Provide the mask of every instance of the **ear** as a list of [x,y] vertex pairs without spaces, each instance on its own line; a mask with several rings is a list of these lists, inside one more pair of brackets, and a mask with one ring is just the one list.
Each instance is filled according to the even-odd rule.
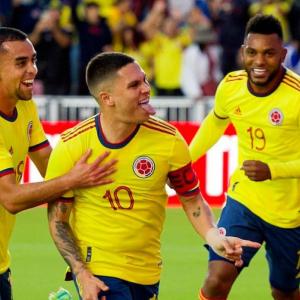
[[103,91],[99,93],[99,98],[100,102],[107,106],[114,106],[114,101],[109,92],[105,92]]
[[281,62],[283,63],[287,54],[287,50],[288,52],[287,48],[283,48],[282,53]]

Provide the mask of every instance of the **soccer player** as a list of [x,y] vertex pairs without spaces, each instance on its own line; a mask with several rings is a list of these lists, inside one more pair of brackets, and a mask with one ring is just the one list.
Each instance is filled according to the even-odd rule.
[[0,300],[12,299],[11,285],[9,280],[10,274],[10,256],[8,250],[8,245],[15,221],[14,214],[22,210],[36,206],[54,199],[61,194],[72,188],[88,187],[99,184],[105,184],[112,181],[104,177],[114,171],[114,160],[100,166],[98,165],[107,157],[108,153],[101,155],[91,164],[86,163],[92,151],[87,151],[78,161],[69,173],[53,180],[46,182],[27,184],[20,184],[26,156],[28,154],[37,167],[40,173],[44,176],[51,149],[39,120],[35,104],[31,99],[34,79],[37,73],[36,62],[36,53],[32,44],[24,33],[12,28],[0,27]]
[[108,300],[157,299],[158,289],[162,262],[160,255],[160,236],[164,222],[167,197],[165,185],[168,178],[180,197],[184,209],[195,230],[220,254],[234,261],[239,265],[242,246],[259,247],[260,244],[221,235],[213,223],[211,212],[208,206],[202,199],[199,192],[198,180],[191,166],[191,160],[187,145],[174,126],[151,116],[156,112],[149,103],[150,87],[143,70],[133,58],[124,54],[107,52],[95,56],[88,64],[86,74],[87,83],[91,94],[99,104],[101,113],[90,118],[62,134],[59,142],[52,152],[47,170],[46,178],[52,178],[68,171],[76,160],[89,148],[93,149],[92,157],[98,152],[110,150],[112,158],[118,159],[118,170],[112,176],[114,182],[103,186],[82,190],[74,189],[65,194],[56,203],[49,204],[48,213],[50,231],[53,239],[62,256],[69,265],[80,292],[81,299],[99,299],[103,296]]
[[[223,210],[218,224],[227,234],[249,239],[266,245],[266,255],[270,271],[269,277],[273,298],[279,300],[300,300],[299,290],[300,266],[299,262],[300,246],[300,86],[300,77],[282,65],[286,55],[286,50],[283,45],[281,24],[273,16],[259,14],[250,19],[247,25],[241,52],[245,70],[236,71],[228,74],[219,85],[216,94],[214,108],[206,118],[192,141],[190,148],[193,161],[201,156],[220,138],[228,124],[232,122],[236,130],[238,139],[238,166],[231,177],[226,204]],[[210,249],[209,266],[208,274],[200,293],[200,299],[207,300],[215,299],[222,300],[226,299],[234,282],[242,270],[242,266],[236,266]],[[243,267],[248,265],[258,249],[245,248],[242,257],[244,262]]]

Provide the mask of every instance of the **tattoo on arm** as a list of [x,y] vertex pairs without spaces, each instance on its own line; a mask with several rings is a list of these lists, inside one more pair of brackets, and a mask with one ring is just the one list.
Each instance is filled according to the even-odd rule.
[[[66,262],[72,269],[75,274],[82,268],[80,266],[78,270],[78,265],[84,265],[84,264],[80,250],[77,244],[71,228],[68,222],[68,214],[70,213],[67,205],[61,202],[56,202],[49,210],[49,219],[52,219],[52,225],[53,223],[52,235],[55,243],[59,251]],[[58,215],[62,217],[56,218],[54,217]],[[73,269],[77,266],[76,270]],[[63,217],[67,216],[66,219]]]
[[201,208],[199,207],[197,207],[196,211],[195,211],[192,213],[195,218],[196,218],[200,217],[201,213]]

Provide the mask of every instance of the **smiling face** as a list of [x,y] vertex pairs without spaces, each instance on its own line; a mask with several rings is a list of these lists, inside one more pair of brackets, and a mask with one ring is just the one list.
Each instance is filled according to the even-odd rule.
[[32,98],[33,84],[34,79],[37,73],[36,60],[36,53],[32,44],[27,38],[25,41],[8,41],[3,43],[0,50],[0,101],[4,101],[13,105],[19,100],[29,100]]
[[112,114],[115,120],[123,123],[132,124],[139,124],[148,120],[151,115],[155,114],[155,109],[149,104],[150,96],[150,87],[145,74],[139,65],[135,62],[126,65],[119,70],[116,77],[111,85],[111,91],[103,93],[106,100],[105,102],[106,106],[110,107],[110,114]]
[[250,85],[255,92],[262,93],[266,93],[273,88],[280,78],[283,70],[282,64],[285,58],[287,50],[283,46],[282,40],[278,36],[277,34],[265,34],[249,33],[246,38],[242,47],[242,59],[246,71],[248,75]]

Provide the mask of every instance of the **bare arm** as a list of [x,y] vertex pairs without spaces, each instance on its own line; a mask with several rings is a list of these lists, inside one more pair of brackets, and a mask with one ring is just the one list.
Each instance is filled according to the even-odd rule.
[[201,237],[205,239],[208,244],[220,255],[230,260],[235,261],[235,266],[241,266],[242,264],[241,256],[242,252],[242,247],[245,246],[259,248],[261,244],[254,242],[240,239],[235,237],[231,237],[225,236],[220,234],[219,231],[214,224],[212,211],[206,202],[202,198],[200,194],[195,195],[197,196],[185,197],[179,196],[184,210],[188,218],[196,231]]
[[[0,178],[0,202],[10,213],[16,213],[25,209],[33,207],[56,199],[69,190],[73,188],[79,188],[106,184],[112,182],[112,180],[106,177],[115,171],[114,166],[116,161],[112,160],[105,164],[101,164],[102,162],[110,153],[106,152],[98,157],[93,163],[89,164],[88,165],[87,160],[91,153],[91,150],[88,150],[70,171],[66,174],[57,178],[43,182],[24,184],[16,184],[15,175],[11,174],[1,177]],[[44,172],[45,164],[39,162],[38,167],[43,174]],[[37,154],[35,154],[35,159],[37,159]]]
[[108,287],[101,281],[95,277],[93,275],[88,269],[84,261],[69,223],[69,218],[72,208],[72,203],[55,202],[48,205],[48,219],[50,232],[55,244],[61,255],[69,266],[70,266],[73,273],[76,276],[81,294],[82,300],[88,299],[97,300],[99,292],[108,290]]

